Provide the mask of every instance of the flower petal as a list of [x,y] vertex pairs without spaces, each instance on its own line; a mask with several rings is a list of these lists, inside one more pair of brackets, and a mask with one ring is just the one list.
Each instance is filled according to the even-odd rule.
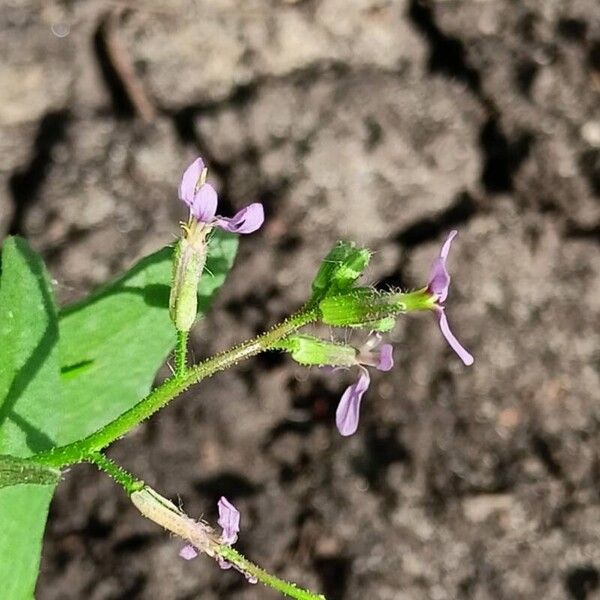
[[394,364],[393,357],[393,346],[390,344],[382,344],[379,349],[379,353],[378,362],[376,368],[380,371],[389,371],[393,368]]
[[198,553],[195,547],[191,544],[187,544],[180,550],[179,555],[182,558],[186,560],[191,560],[197,557]]
[[439,257],[434,262],[431,271],[428,286],[429,291],[437,296],[439,302],[441,303],[445,301],[448,295],[448,291],[451,279],[446,267],[446,264],[452,242],[458,232],[453,229],[449,234],[441,249]]
[[237,535],[239,531],[240,515],[239,511],[224,497],[221,497],[218,503],[219,518],[218,523],[223,529],[221,538],[223,543],[230,545],[237,541]]
[[362,397],[368,388],[370,383],[370,377],[367,369],[363,367],[359,367],[360,371],[359,377],[357,381],[346,389],[341,398],[336,411],[336,425],[339,431],[342,436],[349,436],[356,432],[358,426],[360,413],[360,406]]
[[204,163],[200,157],[199,157],[188,166],[183,175],[180,183],[178,192],[179,198],[187,204],[191,209],[195,196],[197,183],[205,167]]
[[443,309],[440,306],[436,311],[438,315],[439,325],[443,335],[451,347],[463,361],[465,365],[469,366],[473,364],[474,360],[473,356],[464,348],[453,334],[450,329],[447,318]]
[[193,201],[190,207],[192,215],[199,221],[205,223],[209,223],[214,219],[217,207],[218,200],[218,196],[216,191],[212,185],[205,183],[196,192]]
[[217,557],[217,561],[221,569],[226,570],[232,568],[234,565],[230,563],[221,557]]
[[445,263],[448,257],[452,241],[456,236],[459,232],[456,230],[452,230],[448,235],[446,240],[443,245],[440,253],[440,257]]
[[261,227],[264,221],[264,209],[262,203],[253,203],[241,210],[233,218],[217,217],[216,222],[217,226],[225,230],[233,233],[246,234],[254,232]]

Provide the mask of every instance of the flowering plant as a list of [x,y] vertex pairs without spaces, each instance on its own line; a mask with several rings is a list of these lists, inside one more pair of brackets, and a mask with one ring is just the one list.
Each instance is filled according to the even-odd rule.
[[[437,316],[442,334],[466,366],[474,360],[452,333],[444,310],[450,283],[447,261],[455,230],[448,235],[425,286],[414,291],[382,290],[356,284],[369,263],[371,252],[348,242],[338,242],[324,259],[317,272],[307,303],[291,316],[264,333],[197,364],[190,364],[187,351],[189,331],[206,310],[234,261],[238,235],[256,232],[264,222],[263,205],[254,202],[230,218],[217,215],[218,193],[207,180],[207,169],[199,157],[183,172],[178,197],[190,210],[177,243],[144,259],[119,278],[77,304],[56,308],[51,283],[42,261],[21,238],[9,238],[3,243],[0,295],[0,516],[4,529],[0,550],[4,562],[0,567],[0,576],[9,599],[33,596],[43,531],[52,494],[68,466],[87,461],[95,465],[120,485],[141,514],[186,541],[179,554],[188,561],[203,553],[214,558],[222,569],[235,568],[251,583],[261,582],[290,597],[305,600],[324,597],[282,580],[250,562],[235,549],[242,519],[236,507],[223,496],[218,503],[220,534],[210,524],[192,518],[149,486],[107,458],[105,451],[109,446],[191,386],[254,355],[269,351],[283,352],[302,365],[352,370],[358,377],[341,395],[334,422],[342,437],[354,434],[359,427],[361,402],[370,384],[370,368],[388,372],[394,365],[392,345],[382,340],[400,315],[428,310]],[[317,337],[304,329],[316,324],[357,330],[363,342],[358,347]],[[150,390],[156,371],[170,354],[173,362],[172,376]]]

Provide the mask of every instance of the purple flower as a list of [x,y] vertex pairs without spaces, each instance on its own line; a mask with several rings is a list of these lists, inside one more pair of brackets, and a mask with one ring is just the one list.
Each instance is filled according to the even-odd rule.
[[201,157],[197,159],[189,165],[182,177],[178,192],[179,197],[189,208],[191,214],[197,222],[211,226],[215,226],[229,232],[243,234],[251,233],[260,228],[264,221],[264,210],[261,203],[253,203],[241,210],[231,218],[223,217],[216,215],[218,200],[218,195],[213,186],[205,182],[207,171]]
[[434,309],[438,317],[439,325],[443,335],[451,347],[458,355],[466,366],[473,364],[474,360],[473,356],[461,345],[450,329],[443,304],[447,298],[451,279],[446,267],[447,260],[451,244],[458,232],[455,230],[451,231],[441,249],[439,257],[434,261],[427,289],[435,299],[435,304]]
[[238,538],[240,519],[240,513],[223,495],[218,502],[219,517],[218,522],[222,529],[221,542],[228,545],[234,544]]
[[[223,495],[218,502],[219,517],[218,522],[222,529],[221,539],[221,543],[231,545],[237,541],[238,537],[240,518],[240,513]],[[219,557],[217,560],[221,569],[229,569],[234,565]]]
[[[225,497],[221,497],[218,502],[219,517],[218,522],[222,529],[220,543],[228,545],[234,544],[237,540],[239,531],[240,517],[240,513]],[[193,544],[188,544],[180,550],[179,555],[186,560],[191,560],[198,555],[198,550]],[[228,569],[232,567],[230,563],[218,557],[218,563],[222,569]]]
[[375,368],[380,371],[389,371],[393,367],[392,344],[381,344],[381,337],[378,333],[370,336],[364,346],[358,351],[356,361],[359,368],[359,375],[357,381],[349,386],[342,395],[336,411],[336,426],[342,436],[349,436],[355,433],[358,427],[361,401],[370,384],[370,375],[367,366]]

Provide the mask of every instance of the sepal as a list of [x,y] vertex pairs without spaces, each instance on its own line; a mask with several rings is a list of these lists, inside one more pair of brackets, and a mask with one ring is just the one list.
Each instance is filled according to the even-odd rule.
[[207,254],[206,241],[202,244],[192,244],[188,238],[182,238],[177,243],[174,254],[173,263],[173,273],[169,304],[169,311],[171,319],[178,331],[189,331],[195,321],[197,313],[197,295],[198,285],[203,272]]
[[307,335],[292,335],[277,344],[276,349],[288,352],[295,361],[304,366],[351,366],[356,363],[356,351],[353,347],[343,344],[331,342]]

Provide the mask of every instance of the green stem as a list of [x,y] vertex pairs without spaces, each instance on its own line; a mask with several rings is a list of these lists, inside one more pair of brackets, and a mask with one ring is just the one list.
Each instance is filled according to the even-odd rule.
[[122,486],[128,495],[143,488],[144,486],[144,482],[135,478],[134,476],[99,452],[93,452],[88,455],[87,460],[95,465],[100,469],[105,472],[117,483]]
[[215,550],[222,558],[234,565],[245,574],[256,579],[266,586],[276,590],[286,596],[298,600],[326,600],[325,596],[315,594],[307,590],[298,587],[294,584],[278,578],[259,567],[247,559],[240,553],[232,547],[225,545],[221,545]]
[[317,320],[319,313],[317,309],[302,310],[268,331],[231,349],[216,355],[185,371],[183,375],[170,378],[131,408],[105,426],[81,440],[34,455],[30,459],[48,466],[61,467],[87,460],[92,453],[100,451],[119,438],[163,407],[191,386],[200,381],[232,366],[243,360],[270,349],[272,345],[304,326]]
[[187,368],[187,345],[189,332],[185,331],[177,330],[177,339],[175,351],[175,375],[178,379],[185,375]]

